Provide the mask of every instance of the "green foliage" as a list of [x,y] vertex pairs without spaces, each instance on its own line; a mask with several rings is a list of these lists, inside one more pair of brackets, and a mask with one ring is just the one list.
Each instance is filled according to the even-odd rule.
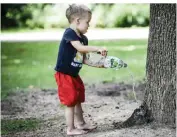
[[[65,12],[67,7],[68,7],[68,4],[2,4],[2,27],[3,29],[13,27],[27,27],[31,29],[42,28],[42,29],[55,28],[64,28],[68,26],[68,22],[65,16]],[[141,27],[150,25],[149,24],[149,4],[90,4],[86,5],[92,10],[92,20],[90,24],[91,27],[107,28],[118,27],[124,27],[141,26]]]
[[[8,96],[11,92],[16,90],[21,91],[19,90],[23,88],[29,89],[37,87],[42,88],[57,88],[56,83],[54,77],[54,72],[55,74],[54,68],[56,64],[58,45],[59,42],[16,42],[14,43],[2,42],[1,46],[2,50],[1,55],[2,61],[1,65],[2,75],[1,77],[2,81],[2,99]],[[112,56],[116,56],[120,58],[128,64],[128,68],[132,71],[135,77],[135,80],[140,80],[144,78],[145,74],[146,51],[147,45],[147,40],[113,40],[109,41],[90,41],[88,45],[104,46],[109,50],[108,55]],[[131,82],[130,76],[126,69],[121,69],[117,71],[113,69],[100,69],[84,65],[80,73],[81,77],[82,77],[84,82],[89,84],[93,83],[97,83],[105,81],[111,81],[113,80],[117,82]]]
[[133,4],[132,11],[132,24],[135,26],[142,26],[142,27],[150,25],[149,24],[149,17],[150,15],[149,6],[145,4],[135,4],[134,6]]
[[94,8],[92,12],[92,20],[90,24],[93,28],[94,27],[105,28],[107,25],[107,18],[106,20],[105,16],[108,16],[108,11],[110,11],[111,7],[111,5],[107,4],[97,4]]
[[2,28],[17,27],[23,27],[24,25],[25,20],[29,18],[31,18],[31,14],[29,10],[28,9],[24,10],[24,8],[28,5],[26,4],[1,4],[2,12],[2,24],[1,22]]
[[40,121],[35,119],[15,119],[11,120],[7,119],[8,120],[4,119],[1,119],[1,135],[14,134],[12,133],[19,132],[33,130],[35,130],[39,125]]
[[149,24],[149,5],[147,4],[115,4],[110,8],[110,12],[109,10],[108,14],[105,19],[106,19],[106,27],[129,27],[134,26],[141,27],[148,26]]
[[120,4],[116,4],[114,5],[113,5],[109,14],[107,21],[108,27],[130,27],[132,22],[131,10],[131,6],[130,5]]
[[66,9],[66,5],[61,5],[57,4],[59,5],[47,5],[42,9],[40,11],[37,9],[36,8],[30,11],[34,11],[32,13],[32,19],[28,19],[26,22],[26,23],[29,27],[33,29],[37,27],[38,28],[46,28],[44,29],[52,28],[63,28],[67,26],[68,26],[67,20],[64,13],[66,12],[64,12]]

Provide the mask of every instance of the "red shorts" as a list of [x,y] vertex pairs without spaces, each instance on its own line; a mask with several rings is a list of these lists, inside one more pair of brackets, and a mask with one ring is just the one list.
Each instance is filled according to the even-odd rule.
[[84,85],[80,77],[81,76],[73,77],[60,72],[56,72],[55,74],[55,78],[58,86],[58,94],[61,104],[63,104],[67,106],[73,106],[77,104],[78,103],[84,102],[85,100],[85,90]]

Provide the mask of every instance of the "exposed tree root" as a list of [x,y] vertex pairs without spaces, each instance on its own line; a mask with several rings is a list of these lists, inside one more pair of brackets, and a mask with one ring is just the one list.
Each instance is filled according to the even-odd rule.
[[140,125],[152,122],[153,120],[153,116],[152,118],[151,112],[148,108],[148,107],[144,101],[141,106],[139,108],[135,109],[131,116],[125,121],[123,122],[114,122],[113,124],[115,128],[124,128],[133,126],[138,125]]

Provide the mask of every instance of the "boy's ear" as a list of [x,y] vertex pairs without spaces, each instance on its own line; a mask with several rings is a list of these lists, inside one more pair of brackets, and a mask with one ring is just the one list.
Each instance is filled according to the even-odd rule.
[[80,20],[78,17],[76,20],[77,25],[78,23],[79,25]]

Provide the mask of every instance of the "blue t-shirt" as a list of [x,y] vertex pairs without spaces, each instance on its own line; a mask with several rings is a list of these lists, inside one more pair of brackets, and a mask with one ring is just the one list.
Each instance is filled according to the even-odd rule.
[[70,42],[73,41],[79,41],[84,45],[88,45],[88,40],[86,36],[83,35],[82,34],[80,38],[73,29],[69,28],[67,28],[64,33],[61,41],[60,44],[58,55],[57,61],[56,65],[55,70],[63,73],[66,74],[70,75],[74,77],[78,76],[78,74],[81,68],[82,68],[83,58],[83,53],[78,52],[71,44]]

